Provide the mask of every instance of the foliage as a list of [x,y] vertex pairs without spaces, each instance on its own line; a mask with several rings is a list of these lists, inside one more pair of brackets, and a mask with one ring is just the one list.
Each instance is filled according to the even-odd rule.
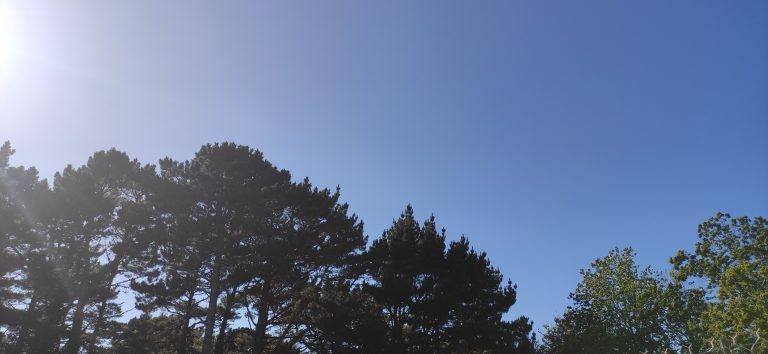
[[[374,241],[368,252],[369,276],[371,280],[364,288],[382,308],[382,313],[387,325],[386,335],[388,352],[409,353],[462,353],[476,351],[493,351],[507,332],[520,329],[502,321],[502,316],[516,302],[516,288],[509,282],[502,286],[502,277],[498,270],[492,267],[485,253],[477,253],[470,247],[467,239],[463,237],[458,241],[451,242],[446,251],[445,231],[438,232],[434,217],[429,218],[421,227],[414,218],[413,209],[409,205],[404,212],[380,238]],[[513,347],[513,351],[526,348]]]
[[761,353],[768,352],[768,341],[762,338],[768,338],[768,221],[760,216],[753,219],[746,217],[732,218],[729,214],[719,213],[698,227],[698,239],[693,254],[681,251],[672,259],[679,280],[703,279],[708,290],[716,295],[708,304],[706,311],[702,317],[702,324],[710,347],[748,350]]
[[589,269],[580,271],[583,278],[570,297],[575,303],[561,317],[557,318],[554,326],[548,328],[543,340],[543,350],[547,353],[612,353],[641,353],[647,351],[653,353],[700,346],[700,335],[696,323],[703,305],[702,292],[683,288],[649,268],[639,270],[634,260],[634,251],[630,248],[621,249],[615,248],[605,257],[594,261]]
[[[137,318],[131,319],[127,324],[120,326],[111,344],[112,351],[116,354],[167,354],[176,353],[179,351],[177,338],[181,335],[179,331],[182,319],[177,316],[160,316],[154,317],[144,314]],[[196,330],[193,334],[194,339],[191,340],[193,352],[199,351],[201,339],[201,332]]]
[[49,182],[39,178],[36,168],[11,165],[12,147],[8,142],[0,146],[0,353],[207,353],[321,353],[325,354],[382,353],[768,353],[768,222],[763,218],[732,217],[721,213],[699,226],[699,239],[692,253],[681,251],[673,258],[672,280],[649,268],[637,267],[632,249],[615,249],[581,272],[582,279],[570,297],[574,303],[548,328],[538,349],[530,318],[504,319],[517,298],[517,287],[503,277],[484,252],[475,251],[464,236],[450,242],[432,216],[420,225],[410,205],[368,248],[362,222],[341,199],[340,190],[318,189],[307,180],[293,181],[290,172],[276,168],[257,150],[231,143],[204,145],[191,161],[161,160],[158,167],[143,164],[114,149],[95,153],[80,167],[67,166]]

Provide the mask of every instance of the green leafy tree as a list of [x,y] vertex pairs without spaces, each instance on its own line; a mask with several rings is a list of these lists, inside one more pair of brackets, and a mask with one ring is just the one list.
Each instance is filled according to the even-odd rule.
[[681,250],[671,259],[676,271],[676,277],[681,280],[692,279],[704,280],[706,289],[712,297],[702,318],[702,322],[709,347],[715,350],[756,353],[768,353],[768,342],[763,338],[768,338],[768,221],[761,217],[752,218],[744,217],[733,218],[729,214],[719,213],[698,227],[698,241],[692,254]]
[[563,315],[555,320],[554,326],[548,328],[543,340],[543,352],[548,353],[656,353],[687,348],[696,348],[700,341],[697,322],[703,303],[702,293],[692,290],[685,290],[678,284],[668,280],[650,268],[639,269],[634,260],[634,252],[630,247],[622,250],[615,248],[605,257],[593,262],[591,268],[580,272],[583,278],[570,297],[575,303]]

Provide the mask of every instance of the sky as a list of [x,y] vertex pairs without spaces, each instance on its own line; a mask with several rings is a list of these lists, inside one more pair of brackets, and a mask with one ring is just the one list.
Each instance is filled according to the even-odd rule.
[[421,220],[434,213],[451,240],[465,234],[477,250],[486,251],[495,266],[518,286],[518,301],[508,317],[529,316],[539,329],[569,304],[568,295],[580,279],[578,272],[614,247],[634,246],[640,264],[668,272],[668,260],[678,249],[692,249],[696,241],[696,226],[719,211],[751,216],[768,214],[768,1],[352,1],[19,1],[0,0],[0,140],[10,140],[17,150],[13,163],[36,167],[48,178],[68,164],[82,165],[94,151],[115,147],[148,164],[167,156],[181,160],[190,159],[203,143],[232,141],[261,150],[272,163],[322,187],[341,186],[343,198],[364,221],[366,234],[376,239],[410,202]]

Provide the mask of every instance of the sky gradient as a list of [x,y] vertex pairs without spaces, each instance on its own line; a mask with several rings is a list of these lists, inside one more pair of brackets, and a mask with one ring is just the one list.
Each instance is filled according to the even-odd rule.
[[13,163],[37,166],[45,178],[69,164],[82,165],[94,151],[115,147],[149,164],[165,156],[188,160],[204,142],[233,141],[259,149],[276,165],[326,188],[341,185],[343,198],[364,221],[369,237],[378,237],[410,202],[421,220],[434,213],[452,240],[463,234],[520,288],[511,316],[528,315],[539,325],[550,322],[569,303],[567,296],[579,280],[578,270],[616,246],[634,246],[641,264],[668,271],[668,259],[679,249],[691,249],[696,241],[696,225],[721,210],[737,215],[768,215],[768,1],[496,1],[474,2],[424,1],[232,1],[225,4],[200,1],[0,1],[0,140],[10,140],[18,151]]

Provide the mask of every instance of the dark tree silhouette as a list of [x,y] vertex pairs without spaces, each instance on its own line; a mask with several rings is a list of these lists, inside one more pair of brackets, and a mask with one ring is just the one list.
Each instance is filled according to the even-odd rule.
[[[279,171],[263,158],[261,153],[244,146],[226,143],[203,146],[192,161],[182,163],[167,159],[161,161],[161,175],[172,192],[160,213],[165,214],[170,223],[168,228],[169,234],[161,245],[160,260],[155,262],[163,275],[162,282],[154,282],[138,287],[144,290],[155,289],[154,297],[168,300],[181,295],[187,299],[182,306],[183,317],[191,319],[199,294],[207,299],[203,324],[202,352],[208,354],[214,351],[214,338],[220,298],[232,286],[231,278],[249,256],[244,250],[248,238],[253,235],[270,215],[273,202],[290,183],[290,175],[285,171]],[[188,329],[182,331],[184,338],[190,333]],[[180,286],[185,289],[180,293]]]
[[[147,194],[142,184],[155,175],[153,167],[140,165],[136,160],[130,160],[128,156],[115,150],[97,152],[88,161],[86,165],[76,169],[68,167],[54,178],[54,192],[57,204],[55,218],[50,232],[66,245],[71,253],[69,261],[68,284],[74,303],[71,318],[72,323],[65,349],[66,353],[79,353],[85,339],[90,343],[87,351],[94,352],[108,318],[116,315],[115,307],[110,305],[110,300],[115,298],[117,291],[114,283],[124,264],[132,258],[136,252],[144,247],[138,231],[143,223],[143,217],[137,204],[145,203]],[[93,311],[92,333],[88,335],[83,329],[88,312]]]
[[[388,352],[413,353],[493,351],[510,329],[520,329],[503,322],[502,317],[516,301],[516,289],[510,282],[502,286],[502,277],[498,270],[492,267],[485,254],[475,252],[464,237],[450,244],[446,250],[445,231],[438,232],[434,217],[427,220],[421,227],[415,219],[410,204],[400,218],[378,239],[374,241],[368,253],[369,275],[372,281],[365,285],[365,289],[382,308],[387,327]],[[528,338],[529,330],[521,336]]]
[[[526,353],[533,349],[530,321],[524,317],[508,323],[501,318],[515,302],[516,291],[491,264],[484,253],[475,252],[464,237],[447,245],[444,232],[438,232],[433,217],[420,227],[410,207],[366,252],[362,223],[340,199],[340,191],[316,188],[306,179],[295,183],[287,171],[277,169],[256,150],[230,143],[204,145],[191,161],[161,160],[159,172],[151,165],[143,165],[115,149],[95,153],[83,167],[68,166],[54,177],[52,185],[39,178],[35,169],[9,165],[13,150],[7,142],[0,151],[0,352],[7,353],[415,353]],[[132,314],[130,304],[143,313],[125,322]]]
[[[297,342],[303,331],[301,311],[309,302],[303,298],[322,282],[342,278],[350,257],[362,250],[365,240],[362,235],[362,226],[354,215],[347,215],[348,205],[338,204],[339,194],[315,188],[306,180],[300,183],[292,183],[289,172],[276,169],[259,152],[244,146],[226,143],[204,146],[192,161],[181,163],[167,159],[161,162],[164,192],[157,192],[161,199],[158,211],[167,222],[167,235],[156,240],[154,258],[149,256],[144,279],[133,283],[135,288],[144,294],[141,302],[148,310],[160,305],[167,310],[171,308],[183,318],[182,327],[194,317],[201,297],[207,299],[203,321],[202,353],[224,352],[227,326],[237,315],[233,310],[242,309],[247,320],[253,324],[251,352],[260,354],[270,345],[269,340]],[[181,330],[182,341],[186,344],[191,328]],[[215,341],[217,328],[220,340]]]

